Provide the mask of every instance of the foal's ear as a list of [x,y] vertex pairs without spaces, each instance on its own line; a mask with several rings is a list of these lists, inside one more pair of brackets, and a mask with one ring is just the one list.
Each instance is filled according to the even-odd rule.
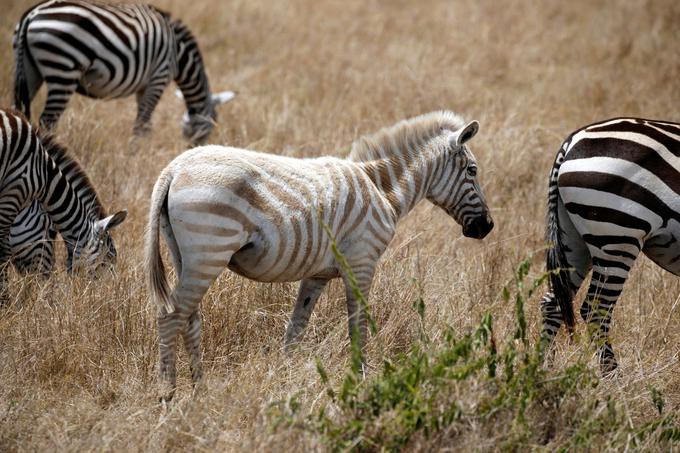
[[105,218],[97,221],[97,226],[100,231],[107,231],[116,227],[122,223],[125,219],[127,215],[127,210],[122,210],[112,215]]
[[479,129],[479,124],[475,119],[465,126],[458,131],[454,137],[452,137],[451,144],[456,146],[460,146],[464,144],[476,135]]

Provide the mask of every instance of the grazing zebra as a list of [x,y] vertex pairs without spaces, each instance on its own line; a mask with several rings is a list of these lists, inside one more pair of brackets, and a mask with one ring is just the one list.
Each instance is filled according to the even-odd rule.
[[599,363],[604,374],[618,367],[608,338],[612,311],[635,260],[641,251],[657,264],[676,275],[680,274],[680,124],[633,118],[616,118],[579,129],[568,137],[558,153],[550,175],[547,222],[547,238],[553,245],[547,254],[547,267],[551,272],[551,289],[542,300],[543,328],[542,337],[551,344],[563,320],[570,332],[575,324],[572,300],[591,268],[592,276],[587,295],[580,311],[598,348]]
[[51,0],[37,5],[25,12],[15,30],[14,47],[16,61],[15,82],[15,104],[30,120],[30,103],[44,80],[48,90],[46,104],[40,119],[42,127],[53,128],[74,92],[98,99],[120,98],[135,94],[138,108],[134,128],[135,135],[140,135],[148,131],[152,114],[166,86],[174,79],[183,94],[188,114],[183,121],[183,134],[194,143],[202,143],[212,131],[216,117],[215,105],[226,100],[212,96],[201,55],[195,39],[185,24],[152,6],[137,4],[106,4],[77,0]]
[[[40,202],[36,200],[28,207],[22,210],[17,216],[11,228],[9,237],[11,252],[11,261],[20,272],[34,272],[46,275],[52,271],[54,264],[54,244],[57,234],[57,230],[53,222],[43,208]],[[79,198],[92,209],[103,214],[105,211],[90,180],[79,163],[69,155],[49,137],[43,137],[43,145],[49,140],[50,146],[43,146],[57,165],[62,173],[77,193]]]
[[[83,179],[68,180],[60,170],[60,166],[77,165],[49,135],[36,133],[28,122],[17,112],[0,110],[0,266],[4,273],[6,263],[11,255],[9,235],[18,213],[37,199],[65,240],[68,253],[67,268],[71,270],[76,267],[87,267],[91,269],[115,259],[116,251],[108,230],[120,224],[126,218],[126,210],[107,217],[93,187]],[[2,274],[0,281],[4,293],[5,278]]]
[[[435,112],[397,123],[355,143],[348,159],[332,158],[298,159],[233,148],[206,146],[187,151],[173,160],[162,172],[153,190],[146,244],[146,256],[150,295],[159,305],[160,371],[163,384],[168,386],[165,398],[171,398],[175,387],[176,339],[180,333],[191,358],[192,377],[195,383],[201,376],[200,351],[201,320],[198,309],[201,299],[214,280],[226,267],[243,276],[262,282],[302,281],[285,337],[286,346],[299,342],[317,300],[330,278],[342,277],[345,283],[350,337],[355,333],[363,346],[368,322],[348,282],[348,276],[338,264],[330,247],[331,238],[324,233],[324,224],[328,227],[352,270],[361,293],[368,296],[376,264],[392,238],[397,224],[421,199],[426,198],[443,209],[461,225],[465,236],[482,239],[492,230],[493,223],[477,179],[477,164],[466,144],[478,131],[477,121],[466,123],[453,112]],[[165,237],[179,280],[171,294],[159,250],[159,228]]]

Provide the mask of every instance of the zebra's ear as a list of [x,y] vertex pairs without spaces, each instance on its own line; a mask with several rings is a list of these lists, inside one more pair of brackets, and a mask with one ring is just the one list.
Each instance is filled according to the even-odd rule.
[[218,93],[212,94],[211,99],[214,106],[226,103],[233,99],[237,93],[233,91],[223,91]]
[[125,219],[127,215],[127,210],[121,210],[112,215],[105,218],[97,221],[96,224],[99,231],[107,231],[121,224]]
[[451,144],[456,146],[460,146],[464,144],[476,135],[479,129],[479,125],[478,121],[474,120],[462,128],[452,137]]

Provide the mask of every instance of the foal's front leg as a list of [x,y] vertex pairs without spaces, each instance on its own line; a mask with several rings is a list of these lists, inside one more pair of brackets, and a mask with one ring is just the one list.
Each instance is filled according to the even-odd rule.
[[287,327],[285,337],[285,349],[288,351],[293,346],[301,341],[315,305],[322,292],[329,280],[327,279],[319,279],[312,278],[306,279],[301,282],[295,306]]
[[[346,300],[348,315],[348,328],[350,341],[357,341],[357,345],[363,350],[366,342],[368,330],[367,315],[366,311],[368,307],[366,305],[368,300],[373,277],[374,269],[373,264],[369,265],[360,265],[352,266],[352,271],[354,275],[355,281],[351,281],[349,276],[345,273],[343,277],[346,293]],[[363,298],[363,302],[360,300],[359,295]]]

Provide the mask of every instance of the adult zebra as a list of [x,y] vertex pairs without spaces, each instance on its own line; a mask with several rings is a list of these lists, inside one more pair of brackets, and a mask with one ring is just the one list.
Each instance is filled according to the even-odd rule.
[[139,4],[105,4],[79,0],[50,0],[35,6],[24,13],[16,28],[13,41],[16,61],[15,80],[15,104],[30,120],[30,103],[44,80],[47,85],[47,101],[40,119],[42,127],[53,128],[74,92],[98,99],[118,98],[136,94],[138,108],[134,128],[135,135],[140,135],[148,131],[152,114],[166,86],[174,79],[183,94],[187,110],[183,123],[183,134],[194,143],[201,143],[206,139],[214,126],[216,104],[228,101],[232,97],[212,96],[201,55],[195,39],[185,24],[152,6]]
[[[421,199],[426,198],[443,209],[461,225],[465,236],[483,239],[494,226],[477,180],[477,164],[466,144],[478,131],[477,121],[466,123],[454,113],[443,111],[420,116],[397,124],[356,142],[348,159],[325,157],[314,159],[296,159],[240,149],[214,146],[195,148],[175,158],[162,172],[153,190],[146,245],[146,257],[150,295],[159,304],[160,370],[163,383],[168,386],[166,398],[172,397],[175,385],[176,338],[180,332],[191,358],[192,377],[195,383],[201,376],[199,303],[212,282],[226,267],[239,274],[258,281],[275,282],[302,280],[294,310],[284,340],[290,345],[300,340],[318,297],[330,279],[342,277],[345,283],[350,337],[356,332],[362,345],[366,336],[366,317],[353,292],[346,273],[336,261],[323,227],[327,225],[356,277],[356,283],[364,295],[368,296],[376,264],[393,236],[397,224]],[[171,295],[159,251],[159,228],[166,239],[179,280]]]
[[[49,135],[36,133],[28,122],[18,113],[0,110],[0,268],[4,273],[5,264],[10,257],[9,233],[18,213],[36,200],[40,202],[65,241],[68,253],[67,267],[70,271],[75,267],[93,268],[115,259],[116,251],[109,230],[120,224],[126,218],[126,210],[107,217],[91,185],[76,185],[64,176],[55,160],[67,165],[72,162],[64,150]],[[4,293],[5,276],[0,274],[0,284]]]
[[[21,273],[34,272],[46,275],[50,273],[54,266],[54,244],[57,234],[57,229],[40,202],[36,200],[18,214],[10,229],[9,240],[11,252],[11,262]],[[43,135],[43,147],[57,165],[60,171],[69,182],[81,200],[94,211],[104,215],[105,211],[95,189],[81,165],[49,136]]]
[[592,276],[587,295],[580,309],[581,316],[589,324],[592,337],[598,348],[599,363],[604,374],[613,371],[617,364],[609,338],[611,313],[636,258],[641,251],[660,266],[680,276],[680,124],[635,118],[616,118],[587,126],[574,132],[566,139],[558,153],[550,175],[547,222],[547,238],[552,245],[547,254],[547,267],[551,273],[551,289],[541,301],[543,320],[542,338],[548,342],[552,342],[563,321],[571,332],[575,322],[571,301],[592,267]]

